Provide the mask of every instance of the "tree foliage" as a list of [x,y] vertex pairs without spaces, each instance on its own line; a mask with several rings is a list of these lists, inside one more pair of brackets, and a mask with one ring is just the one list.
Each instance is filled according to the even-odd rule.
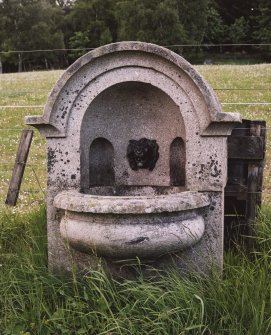
[[255,19],[255,27],[254,36],[258,42],[263,43],[270,43],[271,41],[271,2],[268,0],[260,0]]
[[164,45],[184,42],[185,35],[184,28],[178,16],[177,10],[177,2],[174,0],[164,0],[158,2],[154,0],[135,0],[131,1],[121,1],[117,4],[115,13],[118,24],[118,30],[117,32],[118,40],[141,40]]
[[[3,0],[0,7],[1,35],[4,37],[1,40],[1,51],[8,51],[16,50],[21,51],[18,55],[17,64],[22,71],[22,61],[27,66],[40,64],[41,67],[48,67],[50,63],[59,63],[57,56],[53,53],[42,54],[34,53],[30,55],[22,52],[28,50],[57,49],[61,49],[65,47],[64,42],[64,36],[61,27],[63,20],[62,13],[59,7],[51,5],[49,1],[43,0]],[[7,62],[16,62],[13,54],[5,56]]]
[[[205,43],[212,44],[235,43],[271,43],[271,5],[270,0],[251,0],[247,2],[240,0],[97,0],[0,0],[0,49],[4,69],[13,70],[29,70],[39,68],[62,67],[67,66],[67,61],[71,62],[91,48],[113,42],[125,40],[140,40],[164,45],[189,44],[198,44]],[[43,50],[65,49],[80,49],[64,53],[59,51],[27,53],[22,52],[12,53],[10,51]],[[199,52],[199,48],[193,50],[186,48],[188,57],[192,52]]]
[[83,49],[82,51],[69,53],[72,58],[76,58],[81,55],[85,48],[91,48],[112,42],[115,37],[115,29],[114,1],[110,0],[79,0],[81,1],[76,1],[72,9],[67,17],[67,23],[70,28],[71,35],[68,38],[68,47],[73,48]]

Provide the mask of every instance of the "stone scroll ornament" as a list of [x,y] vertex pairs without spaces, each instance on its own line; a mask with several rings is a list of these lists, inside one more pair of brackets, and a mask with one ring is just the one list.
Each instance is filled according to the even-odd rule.
[[159,157],[159,147],[156,140],[151,140],[146,138],[142,138],[139,140],[130,140],[127,149],[127,158],[129,162],[130,167],[134,170],[145,169],[153,170]]

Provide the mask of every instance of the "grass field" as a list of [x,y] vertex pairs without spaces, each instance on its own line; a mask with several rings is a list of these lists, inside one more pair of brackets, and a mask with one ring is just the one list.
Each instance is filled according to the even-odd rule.
[[[158,335],[271,335],[271,164],[271,134],[269,130],[271,119],[271,105],[223,105],[224,111],[240,112],[244,118],[267,121],[268,135],[266,164],[264,182],[264,205],[258,220],[255,241],[255,248],[248,256],[241,248],[225,255],[224,275],[214,273],[208,278],[193,276],[189,278],[180,278],[174,271],[146,280],[139,275],[138,281],[124,281],[118,282],[108,278],[103,271],[91,272],[83,278],[74,270],[72,278],[58,278],[47,271],[46,227],[45,211],[43,203],[46,190],[46,172],[45,143],[36,130],[17,208],[6,208],[3,202],[6,195],[9,180],[25,115],[42,114],[42,108],[1,108],[0,143],[1,147],[0,170],[0,335],[75,335],[79,334],[100,335],[130,334],[147,335],[151,334]],[[213,87],[222,103],[247,102],[271,102],[271,64],[269,65],[237,66],[197,66],[199,71]],[[35,106],[44,104],[50,90],[62,71],[28,73],[0,75],[0,106]]]

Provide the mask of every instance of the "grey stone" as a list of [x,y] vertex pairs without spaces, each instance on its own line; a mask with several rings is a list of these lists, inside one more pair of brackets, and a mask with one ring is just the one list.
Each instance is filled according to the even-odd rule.
[[[46,138],[48,149],[48,188],[47,192],[49,264],[53,271],[69,271],[74,263],[84,271],[97,265],[101,255],[105,260],[112,274],[117,273],[122,266],[112,260],[137,257],[150,261],[158,270],[175,262],[181,271],[207,271],[214,266],[222,267],[223,257],[223,202],[227,173],[227,139],[236,123],[241,122],[239,114],[222,112],[221,107],[213,91],[196,70],[180,56],[162,47],[142,42],[120,42],[95,49],[82,57],[66,70],[54,87],[49,97],[42,116],[31,116],[26,118],[26,123],[37,127]],[[137,143],[144,138],[157,145],[155,158],[144,146],[137,149],[138,165],[131,165],[127,156],[129,143]],[[150,156],[155,162],[149,162]]]

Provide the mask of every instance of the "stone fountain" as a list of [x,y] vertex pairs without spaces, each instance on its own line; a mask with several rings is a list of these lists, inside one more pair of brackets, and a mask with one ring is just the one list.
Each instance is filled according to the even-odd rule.
[[138,42],[120,42],[95,49],[79,59],[65,71],[51,92],[42,116],[28,116],[25,123],[36,127],[46,137],[48,156],[48,175],[47,208],[49,266],[54,271],[70,271],[73,264],[83,271],[93,270],[102,258],[112,273],[119,273],[128,260],[137,259],[158,269],[174,264],[182,271],[200,271],[207,272],[214,266],[221,268],[223,260],[223,233],[224,191],[227,175],[227,139],[236,123],[241,122],[240,115],[232,113],[223,113],[214,92],[194,68],[180,56],[160,46]]

